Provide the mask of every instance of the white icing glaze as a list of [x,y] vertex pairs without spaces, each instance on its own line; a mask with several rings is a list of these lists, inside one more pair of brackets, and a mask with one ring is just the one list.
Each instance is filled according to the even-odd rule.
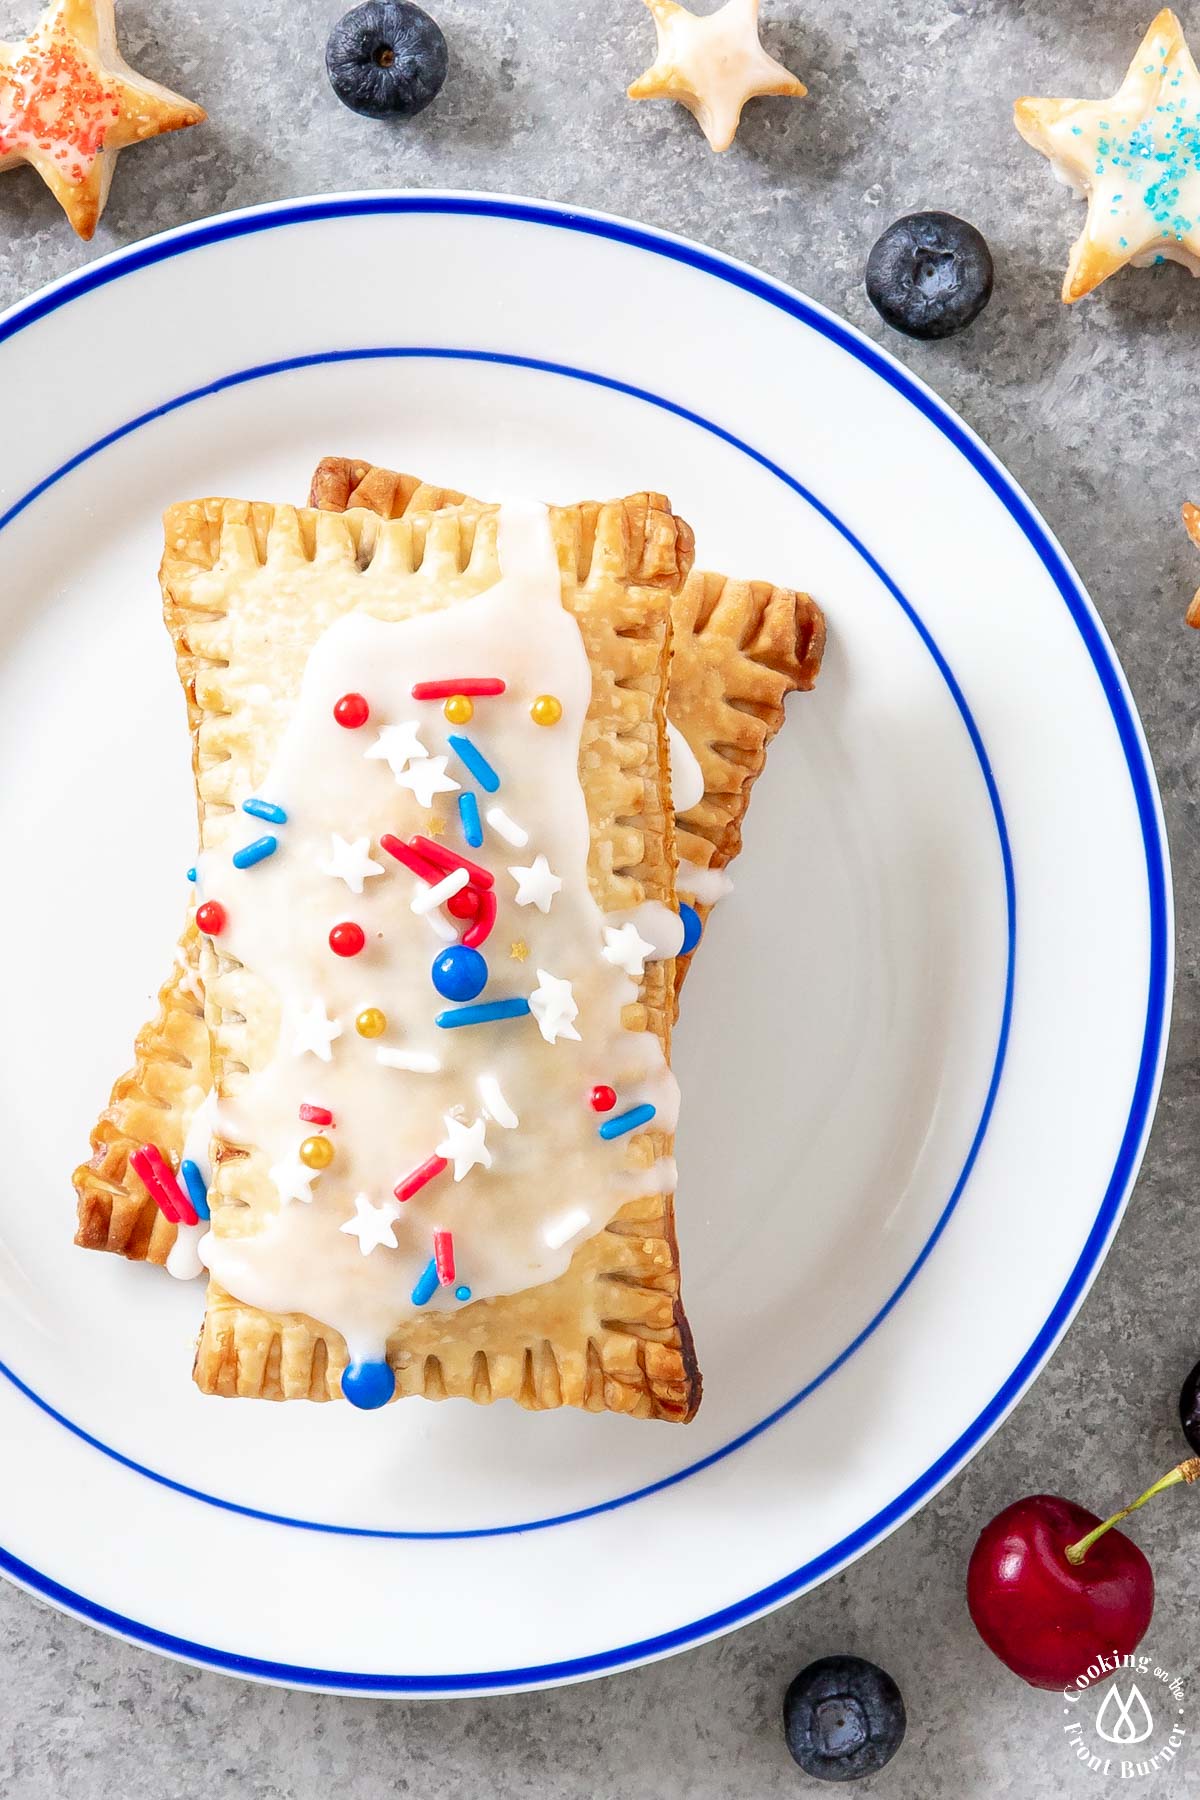
[[724,870],[703,868],[687,860],[681,860],[677,871],[677,888],[680,896],[698,901],[701,905],[714,905],[733,890],[733,884]]
[[[307,1129],[297,1118],[302,1100],[329,1107],[336,1120],[334,1163],[312,1184],[310,1204],[221,1206],[202,1253],[214,1277],[234,1296],[269,1311],[303,1311],[342,1332],[354,1357],[378,1356],[389,1334],[412,1310],[411,1291],[430,1258],[434,1228],[453,1231],[459,1275],[479,1300],[547,1282],[566,1269],[571,1248],[546,1242],[545,1225],[571,1202],[598,1231],[626,1199],[674,1184],[670,1158],[646,1168],[639,1134],[606,1143],[585,1097],[596,1082],[612,1083],[626,1107],[649,1101],[667,1130],[678,1112],[678,1090],[653,1033],[624,1031],[621,1011],[638,997],[638,983],[602,956],[605,924],[630,920],[655,947],[679,941],[679,919],[663,905],[602,915],[587,884],[590,824],[578,777],[579,737],[591,695],[591,674],[577,625],[561,604],[558,568],[544,509],[512,506],[500,513],[501,581],[471,601],[396,623],[357,612],[335,623],[312,649],[300,694],[270,770],[257,787],[289,812],[277,855],[247,871],[233,870],[228,852],[203,857],[205,892],[220,896],[229,914],[220,949],[241,963],[252,1012],[280,1021],[277,1050],[221,1102],[227,1141],[256,1146],[267,1167],[290,1167]],[[398,862],[356,898],[318,868],[336,831],[346,840],[426,834],[429,808],[403,777],[440,763],[447,729],[438,702],[419,703],[422,756],[368,752],[332,719],[332,703],[344,692],[366,692],[379,723],[410,713],[412,683],[461,675],[467,649],[471,667],[506,680],[506,695],[478,702],[469,735],[501,777],[500,801],[529,833],[535,884],[547,902],[521,905],[500,853],[463,849],[493,872],[499,917],[483,948],[491,979],[474,1004],[523,996],[535,1016],[439,1030],[435,1015],[455,1010],[431,986],[431,936],[411,905],[423,885]],[[393,1188],[437,1151],[455,1162],[398,1208],[395,1250],[382,1243],[365,1255],[344,1227],[364,1217],[358,1203],[387,1209]],[[330,924],[347,918],[362,925],[368,944],[359,957],[339,958],[327,946]],[[364,1007],[379,1006],[388,1017],[387,1044],[360,1039],[353,1022]],[[550,731],[532,723],[528,705],[542,691],[558,696],[564,716]],[[456,805],[440,800],[444,845],[463,847]],[[528,965],[507,956],[513,937],[529,940]],[[452,1291],[439,1288],[429,1305],[454,1307]]]
[[219,1127],[219,1101],[215,1090],[210,1090],[196,1110],[190,1122],[180,1156],[181,1161],[191,1161],[196,1164],[206,1185],[212,1180],[211,1155],[211,1142]]
[[195,1225],[181,1224],[177,1227],[176,1239],[168,1254],[165,1267],[168,1274],[178,1280],[192,1280],[203,1273],[204,1265],[201,1258],[200,1247],[209,1230],[208,1221],[202,1221]]
[[677,815],[687,812],[703,799],[706,789],[705,779],[699,762],[682,732],[668,721],[667,732],[669,743],[673,806]]

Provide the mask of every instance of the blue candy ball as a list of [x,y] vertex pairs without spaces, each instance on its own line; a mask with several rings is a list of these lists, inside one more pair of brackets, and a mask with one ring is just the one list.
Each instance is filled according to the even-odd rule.
[[438,993],[448,1000],[464,1002],[473,1000],[483,991],[488,979],[488,967],[484,957],[474,948],[459,944],[448,948],[435,959],[432,968],[432,982]]
[[355,1407],[361,1410],[374,1410],[385,1405],[393,1398],[395,1390],[395,1375],[386,1361],[352,1362],[344,1372],[342,1378],[342,1395]]
[[681,903],[679,910],[684,935],[680,954],[690,954],[699,942],[702,932],[702,923],[695,909],[686,903]]

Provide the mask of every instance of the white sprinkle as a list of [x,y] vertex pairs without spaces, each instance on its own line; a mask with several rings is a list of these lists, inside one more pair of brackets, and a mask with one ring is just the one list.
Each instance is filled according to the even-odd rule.
[[425,915],[437,909],[469,884],[470,876],[467,869],[460,867],[451,871],[441,880],[432,886],[422,883],[420,889],[411,902],[411,909],[414,914]]
[[425,914],[426,922],[440,941],[447,944],[459,942],[458,933],[443,916],[440,911],[436,909]]
[[486,818],[488,823],[506,842],[515,847],[522,848],[529,843],[529,833],[513,821],[502,808],[494,806],[487,809]]
[[520,1122],[518,1117],[504,1097],[497,1078],[492,1074],[481,1075],[478,1081],[478,1090],[485,1113],[502,1128],[508,1130],[516,1129]]
[[543,1235],[546,1245],[553,1249],[560,1248],[581,1231],[590,1223],[590,1215],[582,1209],[576,1208],[544,1227]]
[[384,1067],[429,1075],[441,1071],[442,1064],[437,1056],[429,1053],[384,1047],[376,1049],[376,1061]]

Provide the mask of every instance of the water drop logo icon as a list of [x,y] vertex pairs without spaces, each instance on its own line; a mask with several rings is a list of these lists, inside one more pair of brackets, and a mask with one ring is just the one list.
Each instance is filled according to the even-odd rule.
[[1123,1698],[1115,1681],[1110,1688],[1097,1712],[1095,1727],[1098,1737],[1111,1744],[1126,1747],[1142,1743],[1149,1738],[1153,1730],[1153,1720],[1148,1706],[1136,1683],[1132,1684],[1127,1696]]

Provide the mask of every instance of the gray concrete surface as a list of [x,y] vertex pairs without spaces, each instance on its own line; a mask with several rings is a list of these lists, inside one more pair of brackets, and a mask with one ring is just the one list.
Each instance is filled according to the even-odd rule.
[[[777,1721],[782,1688],[805,1659],[839,1648],[884,1662],[905,1690],[911,1726],[903,1754],[864,1790],[898,1800],[1042,1800],[1127,1786],[1159,1797],[1200,1787],[1200,1758],[1140,1782],[1118,1783],[1078,1770],[1063,1750],[1061,1702],[1025,1689],[988,1656],[970,1628],[963,1599],[963,1564],[982,1521],[1017,1494],[1050,1489],[1102,1506],[1130,1495],[1179,1456],[1173,1394],[1200,1349],[1195,1291],[1200,938],[1190,900],[1200,887],[1195,689],[1200,647],[1181,620],[1200,567],[1177,522],[1180,500],[1200,497],[1197,440],[1200,285],[1176,267],[1125,275],[1069,314],[1056,295],[1078,208],[1011,128],[1010,101],[1019,92],[1104,94],[1115,87],[1150,15],[1114,0],[765,0],[766,39],[810,84],[807,102],[756,101],[733,151],[717,161],[681,109],[625,102],[624,86],[650,59],[654,32],[638,0],[435,0],[454,60],[442,99],[410,127],[376,126],[341,109],[324,80],[323,38],[339,7],[310,0],[119,0],[122,35],[131,62],[204,102],[211,124],[124,156],[95,246],[77,244],[43,188],[28,171],[0,176],[0,305],[112,247],[211,211],[312,191],[403,184],[501,189],[606,207],[707,241],[794,283],[890,345],[982,434],[1040,505],[1087,581],[1127,668],[1162,779],[1179,895],[1179,968],[1173,1040],[1162,1104],[1140,1185],[1115,1249],[1064,1346],[1002,1433],[925,1512],[847,1574],[753,1628],[656,1667],[548,1695],[418,1706],[285,1694],[182,1668],[98,1636],[8,1587],[0,1587],[0,1795],[5,1800],[325,1799],[400,1795],[713,1800],[817,1792],[788,1761]],[[972,331],[932,348],[889,337],[863,297],[860,272],[874,236],[901,211],[941,205],[974,220],[994,246],[996,299]],[[1141,1516],[1137,1535],[1154,1560],[1161,1597],[1147,1648],[1180,1673],[1200,1677],[1199,1497],[1175,1493]],[[36,0],[0,0],[0,36],[29,24]],[[1200,1732],[1200,1694],[1187,1722]]]

